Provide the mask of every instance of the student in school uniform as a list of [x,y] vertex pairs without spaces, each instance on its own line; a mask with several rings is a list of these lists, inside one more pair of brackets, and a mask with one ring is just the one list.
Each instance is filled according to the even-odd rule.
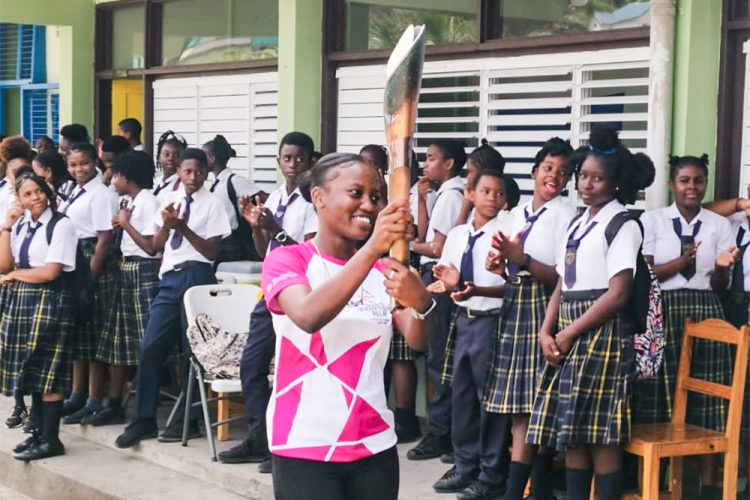
[[466,164],[466,183],[467,189],[464,190],[464,197],[460,212],[456,224],[464,224],[469,221],[473,210],[473,206],[470,199],[470,189],[468,189],[473,183],[475,177],[479,171],[487,169],[493,169],[503,173],[505,164],[505,160],[501,153],[491,146],[486,139],[482,139],[479,147],[475,148],[467,157]]
[[[670,206],[645,212],[641,217],[645,233],[643,252],[660,281],[664,311],[665,354],[663,362],[656,379],[637,382],[635,388],[636,403],[634,417],[638,423],[664,422],[670,421],[685,318],[690,317],[696,321],[711,318],[724,318],[719,293],[727,289],[730,268],[740,256],[729,222],[723,217],[701,206],[708,180],[707,155],[699,158],[691,156],[670,157],[670,188],[675,202]],[[721,383],[730,383],[732,370],[731,351],[726,344],[697,340],[694,349],[692,373],[698,378]],[[686,418],[688,423],[719,430],[724,428],[727,408],[724,400],[691,393]],[[703,494],[708,498],[720,491],[716,485],[715,464],[706,459],[702,471]]]
[[264,200],[267,196],[256,185],[243,177],[233,173],[227,166],[230,159],[237,156],[235,150],[229,145],[224,136],[216,135],[213,139],[202,145],[208,159],[209,168],[213,175],[213,179],[209,185],[209,190],[217,196],[222,202],[229,218],[232,231],[230,236],[222,240],[221,251],[215,263],[234,261],[256,261],[260,259],[253,242],[251,229],[247,222],[241,216],[239,206],[239,199],[244,196],[257,197]]
[[475,173],[470,195],[475,214],[471,223],[457,226],[448,233],[439,264],[432,269],[437,280],[427,288],[437,292],[449,292],[458,309],[449,334],[448,344],[452,355],[451,393],[452,397],[452,438],[454,466],[434,484],[434,490],[443,493],[456,492],[460,500],[479,500],[497,498],[505,490],[505,479],[501,472],[501,462],[505,452],[503,446],[507,425],[498,415],[486,413],[482,405],[482,395],[488,375],[503,301],[504,279],[486,269],[485,262],[494,234],[498,232],[510,233],[514,220],[509,211],[501,211],[506,202],[504,181],[501,173],[496,170],[485,170]]
[[71,145],[77,143],[87,143],[90,139],[87,128],[83,125],[74,123],[73,124],[69,124],[62,127],[59,132],[59,152],[66,158]]
[[[11,136],[3,139],[0,143],[0,158],[6,166],[5,174],[0,183],[0,221],[4,220],[7,214],[17,201],[15,185],[16,177],[21,175],[28,170],[32,151],[29,143],[22,136]],[[25,402],[23,393],[19,391],[15,396],[15,402],[13,411],[4,424],[9,428],[14,428],[22,425],[29,416]],[[8,291],[6,287],[1,287],[0,292],[0,311],[1,313]],[[27,423],[30,427],[33,423],[33,418]]]
[[493,350],[495,354],[483,399],[484,409],[489,412],[512,416],[513,446],[505,500],[521,500],[533,465],[532,492],[535,499],[552,500],[550,476],[553,455],[548,452],[536,456],[536,447],[524,443],[536,391],[536,386],[544,364],[544,360],[539,343],[539,334],[550,294],[557,284],[558,276],[555,267],[559,248],[565,240],[565,231],[576,212],[574,206],[560,197],[573,173],[565,161],[574,152],[569,143],[558,138],[552,138],[537,152],[531,174],[534,185],[532,200],[513,209],[514,224],[510,233],[497,234],[492,245],[497,250],[488,256],[487,268],[509,276],[504,295],[504,308]]
[[115,189],[111,185],[112,172],[111,169],[116,160],[124,153],[130,150],[130,146],[126,138],[116,135],[103,141],[100,149],[99,156],[100,165],[102,173],[102,180],[104,184],[114,191]]
[[[466,162],[464,147],[460,142],[449,139],[441,139],[433,142],[428,148],[423,169],[424,177],[418,182],[418,239],[412,243],[411,250],[420,256],[420,271],[423,283],[427,285],[433,281],[432,269],[442,252],[447,235],[456,224],[463,201],[463,184],[460,173]],[[451,402],[450,387],[440,382],[444,363],[447,336],[453,305],[447,293],[435,294],[437,305],[434,322],[436,326],[429,336],[429,347],[427,361],[428,380],[432,385],[433,389],[428,408],[429,425],[428,431],[416,446],[406,453],[409,460],[422,460],[440,457],[451,452]],[[428,220],[424,219],[427,213],[427,193],[435,189],[435,203]]]
[[572,500],[589,499],[592,475],[596,474],[596,490],[598,499],[619,499],[622,492],[622,444],[630,438],[630,386],[634,355],[631,342],[633,328],[624,310],[630,298],[642,236],[636,221],[628,220],[623,223],[608,246],[605,232],[611,221],[627,210],[623,205],[635,202],[638,191],[651,184],[655,172],[653,164],[644,154],[633,155],[621,144],[614,129],[607,125],[596,125],[591,133],[589,145],[578,149],[568,160],[576,172],[578,192],[587,209],[570,223],[556,268],[560,278],[550,299],[540,333],[540,342],[547,363],[541,375],[531,415],[527,437],[527,443],[553,447],[565,452],[567,497]]
[[[212,264],[219,252],[221,239],[229,235],[230,230],[228,218],[220,200],[209,191],[205,185],[208,169],[206,154],[200,149],[188,148],[182,152],[178,169],[180,188],[160,205],[160,211],[154,215],[153,223],[157,228],[151,242],[153,250],[163,253],[158,291],[152,303],[140,349],[136,382],[135,417],[116,440],[116,447],[127,448],[137,445],[141,440],[157,437],[156,409],[158,404],[161,368],[168,354],[178,343],[182,343],[184,360],[183,387],[187,384],[188,368],[187,357],[190,351],[186,337],[187,320],[182,302],[184,294],[190,287],[215,283]],[[176,442],[182,439],[183,418],[176,418],[170,427],[166,428],[158,438],[163,442]],[[196,412],[191,412],[188,435],[194,437],[199,436]]]
[[[300,178],[311,169],[314,144],[309,135],[299,132],[289,132],[282,138],[279,147],[278,165],[285,180],[280,187],[270,193],[265,203],[245,197],[241,198],[242,213],[253,230],[253,241],[260,257],[264,259],[275,249],[309,240],[317,233],[318,223],[314,207],[302,197],[299,187]],[[249,330],[253,333],[248,337],[240,363],[240,376],[242,380],[243,397],[249,429],[248,436],[239,445],[219,453],[218,458],[223,463],[261,462],[259,471],[269,473],[271,464],[266,435],[266,410],[270,396],[268,381],[270,362],[274,355],[275,335],[271,315],[262,298],[251,313]]]
[[60,153],[53,149],[40,152],[32,161],[32,167],[35,174],[45,179],[50,186],[57,197],[58,205],[66,201],[75,186],[74,182],[67,170],[67,165],[65,159]]
[[77,184],[65,203],[61,204],[60,211],[68,216],[76,227],[80,252],[89,263],[90,275],[90,302],[87,314],[77,316],[72,391],[62,410],[66,416],[63,420],[63,424],[80,424],[84,418],[102,409],[102,403],[106,366],[96,360],[97,342],[105,332],[108,314],[112,308],[118,282],[116,257],[112,249],[113,230],[111,220],[117,210],[118,203],[116,194],[104,185],[96,167],[97,156],[95,147],[88,143],[75,143],[70,145],[67,158],[68,171]]
[[14,447],[14,458],[28,462],[65,454],[65,449],[59,438],[59,428],[63,397],[70,386],[73,328],[73,305],[72,286],[65,276],[75,269],[77,240],[75,227],[70,220],[56,211],[55,195],[43,179],[32,174],[25,174],[15,180],[19,202],[10,209],[0,230],[0,272],[4,275],[0,280],[0,285],[9,290],[8,299],[0,324],[0,391],[8,396],[20,391],[32,394],[33,405],[37,414],[36,428],[31,437]]
[[171,194],[179,189],[180,183],[179,177],[177,173],[181,153],[187,148],[187,143],[184,138],[176,134],[172,131],[168,130],[161,135],[157,144],[157,168],[160,172],[154,182],[153,194],[163,203]]
[[125,118],[118,123],[117,134],[123,137],[128,141],[130,148],[135,151],[144,151],[144,147],[141,141],[142,126],[138,119],[130,117],[132,118]]
[[155,250],[152,243],[154,232],[153,220],[159,209],[159,202],[151,192],[155,168],[150,155],[140,151],[128,151],[118,158],[112,166],[112,184],[126,204],[113,216],[114,239],[113,248],[122,255],[119,264],[119,285],[107,321],[107,326],[99,339],[96,355],[98,361],[110,366],[109,393],[108,404],[98,411],[82,420],[85,425],[99,426],[125,423],[125,414],[121,401],[128,371],[138,363],[139,347],[145,331],[151,305],[156,295],[159,282],[160,253]]

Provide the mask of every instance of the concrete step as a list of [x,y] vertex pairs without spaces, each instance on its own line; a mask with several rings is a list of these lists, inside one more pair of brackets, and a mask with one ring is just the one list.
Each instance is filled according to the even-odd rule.
[[15,490],[0,485],[0,500],[34,500],[34,499]]
[[[159,443],[156,439],[143,441],[133,449],[121,450],[114,446],[115,438],[124,430],[122,425],[99,427],[61,425],[61,437],[68,455],[26,465],[13,459],[10,450],[27,436],[17,429],[11,430],[0,428],[0,484],[39,500],[52,499],[66,500],[133,499],[186,500],[211,498],[222,499],[248,498],[258,500],[273,500],[272,475],[257,473],[257,464],[222,464],[210,460],[206,438],[191,440],[186,448],[179,443]],[[432,485],[450,466],[435,460],[412,462],[405,458],[406,451],[415,444],[399,445],[401,485],[399,499],[445,500],[445,496],[434,492]],[[216,443],[219,451],[233,447],[244,437],[245,426],[237,422],[230,429],[230,441]],[[12,400],[0,397],[0,418],[4,419],[12,411]],[[166,420],[166,415],[162,414],[159,422]]]

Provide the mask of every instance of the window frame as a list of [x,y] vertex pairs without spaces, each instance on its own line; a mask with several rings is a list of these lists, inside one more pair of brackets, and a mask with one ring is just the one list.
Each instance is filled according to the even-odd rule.
[[[155,80],[161,78],[188,76],[202,76],[223,74],[274,71],[278,71],[278,62],[277,58],[225,63],[209,63],[180,66],[161,66],[161,45],[163,27],[162,22],[163,4],[181,0],[117,0],[110,2],[100,3],[95,6],[95,134],[99,137],[111,136],[111,82],[116,79],[142,79],[144,91],[144,119],[143,128],[144,144],[147,150],[153,149],[152,125],[153,117],[153,92],[152,85]],[[141,5],[145,8],[144,47],[144,68],[112,68],[112,42],[113,12],[119,9],[130,8]]]

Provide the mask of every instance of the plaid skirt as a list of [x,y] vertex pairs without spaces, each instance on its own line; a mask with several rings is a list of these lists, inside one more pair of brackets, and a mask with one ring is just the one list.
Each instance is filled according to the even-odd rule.
[[[527,443],[553,447],[560,451],[580,445],[598,444],[605,445],[616,445],[627,441],[630,436],[630,387],[634,365],[631,330],[620,315],[595,329],[584,333],[576,340],[560,369],[545,363],[534,403],[527,436]],[[558,332],[568,326],[594,304],[594,300],[569,301],[561,300],[558,316]]]
[[459,311],[457,307],[451,312],[451,317],[448,329],[448,333],[446,341],[444,362],[440,380],[441,384],[448,385],[452,384],[453,372],[453,362],[455,351],[456,323]]
[[420,356],[424,354],[420,351],[416,351],[409,346],[405,338],[401,332],[395,329],[394,329],[390,344],[389,359],[397,361],[411,361],[415,360]]
[[[712,318],[724,319],[724,312],[718,295],[714,291],[681,289],[662,291],[665,342],[663,363],[655,379],[637,381],[634,387],[634,423],[670,422],[685,321],[689,317],[696,321]],[[727,384],[731,383],[732,366],[732,350],[730,345],[705,340],[695,339],[690,373],[696,378],[713,382]],[[717,430],[724,430],[728,406],[726,400],[706,396],[701,394],[689,393],[688,400],[686,422]]]
[[549,294],[540,282],[525,276],[519,284],[507,283],[504,296],[504,306],[497,335],[492,369],[485,388],[483,400],[484,408],[489,412],[505,414],[529,414],[532,410],[540,375],[545,363],[539,343],[539,332],[543,322],[549,298]]
[[[91,313],[84,319],[79,319],[76,325],[76,333],[74,343],[74,359],[82,361],[94,360],[96,357],[100,339],[108,327],[109,316],[114,306],[115,295],[119,284],[117,262],[114,257],[114,253],[110,252],[106,259],[102,269],[93,284],[91,306]],[[84,239],[79,241],[79,248],[85,258],[89,263],[93,255],[96,243],[96,239]]]
[[160,265],[160,259],[147,259],[138,261],[121,262],[119,266],[120,283],[116,290],[112,308],[108,318],[108,325],[99,338],[96,360],[108,364],[116,366],[134,366],[138,364],[140,343],[145,331],[151,305],[157,293],[159,282],[158,273]]
[[6,396],[12,396],[16,389],[29,393],[68,393],[71,381],[73,325],[74,305],[69,285],[63,277],[53,282],[42,284],[31,284],[15,281],[9,287],[0,326],[0,390]]

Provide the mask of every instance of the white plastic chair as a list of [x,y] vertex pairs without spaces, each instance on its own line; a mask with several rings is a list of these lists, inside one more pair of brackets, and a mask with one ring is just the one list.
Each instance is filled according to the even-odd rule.
[[[254,285],[244,284],[220,284],[214,285],[197,286],[189,289],[184,296],[184,305],[189,327],[195,326],[195,319],[198,314],[205,313],[229,332],[242,332],[248,330],[250,315],[260,297],[260,288]],[[188,383],[184,396],[186,402],[192,402],[193,386],[197,380],[206,433],[209,443],[211,460],[216,461],[217,457],[213,429],[245,417],[226,418],[222,420],[220,414],[216,422],[212,423],[209,415],[208,402],[213,401],[221,402],[229,399],[229,395],[212,398],[207,397],[205,384],[210,384],[213,391],[221,394],[241,393],[241,383],[239,379],[214,379],[209,375],[205,374],[193,356],[191,356]],[[183,437],[182,442],[183,446],[187,445],[187,438],[190,408],[198,402],[184,405]]]
[[230,261],[218,264],[216,271],[217,279],[226,279],[230,277],[237,283],[242,283],[259,284],[261,276],[262,262],[250,261]]

